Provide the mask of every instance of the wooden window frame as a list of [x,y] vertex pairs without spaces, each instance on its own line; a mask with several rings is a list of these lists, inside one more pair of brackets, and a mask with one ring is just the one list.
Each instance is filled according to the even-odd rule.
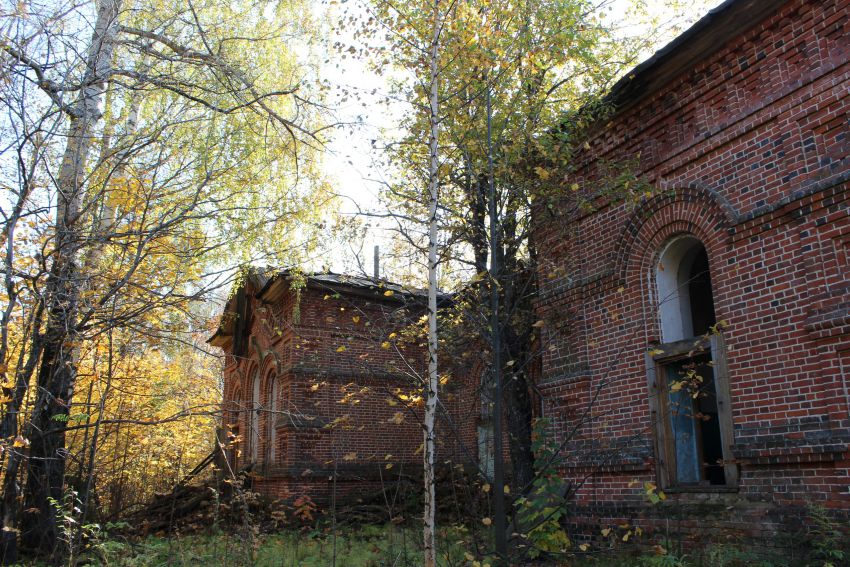
[[[739,489],[739,471],[733,457],[734,433],[732,418],[725,341],[721,331],[702,337],[696,337],[655,346],[646,353],[647,374],[650,397],[650,412],[656,461],[656,473],[659,485],[668,492],[733,492]],[[712,363],[717,403],[725,483],[721,485],[678,483],[675,479],[675,450],[667,416],[667,388],[663,369],[671,363],[693,358],[707,353]]]

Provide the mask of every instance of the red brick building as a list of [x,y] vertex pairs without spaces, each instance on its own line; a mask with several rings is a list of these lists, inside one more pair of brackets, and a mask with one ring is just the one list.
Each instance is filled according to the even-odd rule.
[[[414,475],[421,470],[421,404],[416,400],[427,363],[425,343],[417,330],[426,305],[424,294],[381,280],[332,274],[315,274],[299,279],[300,285],[293,286],[293,277],[285,272],[267,276],[256,273],[247,276],[226,305],[219,329],[209,342],[225,351],[223,423],[237,442],[231,445],[228,462],[234,471],[249,469],[253,474],[253,489],[269,497],[288,498],[306,494],[319,503],[328,502],[332,488],[341,496],[355,489],[361,494],[392,483],[398,473]],[[475,374],[470,378],[456,365],[443,388],[444,411],[437,426],[444,429],[438,458],[469,462],[475,458],[477,411]]]
[[[565,475],[577,482],[575,518],[609,525],[622,519],[655,526],[672,517],[684,518],[677,526],[771,532],[808,501],[845,513],[850,509],[850,418],[850,31],[850,0],[729,0],[622,80],[609,96],[615,114],[594,130],[550,212],[539,212],[536,239],[541,257],[539,311],[545,321],[541,411],[552,421],[555,438],[567,442]],[[593,198],[609,164],[631,162],[655,190],[638,204]],[[648,502],[645,483],[656,483],[668,498],[657,506]],[[591,212],[575,207],[578,197],[595,203]]]

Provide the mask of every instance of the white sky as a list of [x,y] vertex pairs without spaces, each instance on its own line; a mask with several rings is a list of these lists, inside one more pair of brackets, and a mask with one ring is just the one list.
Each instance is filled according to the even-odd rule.
[[[358,210],[379,210],[378,196],[385,173],[374,167],[371,140],[384,140],[386,131],[391,133],[401,113],[410,110],[400,104],[391,109],[378,103],[387,86],[385,79],[369,70],[364,61],[348,56],[343,60],[332,53],[330,63],[324,64],[320,72],[331,83],[350,88],[353,95],[346,102],[338,103],[337,116],[340,121],[354,123],[352,127],[339,129],[335,134],[325,158],[326,171],[337,192],[343,197],[341,211],[345,215],[356,216]],[[348,243],[348,249],[336,250],[332,259],[326,259],[325,265],[338,272],[356,271],[357,265],[352,251],[362,247],[364,265],[371,271],[373,245],[379,245],[385,250],[389,248],[390,239],[397,237],[387,228],[393,226],[390,222],[364,218],[362,222],[371,224],[362,243]],[[706,13],[711,8],[720,4],[722,0],[692,0],[685,8],[678,7],[682,15],[668,31],[666,36],[644,54],[645,59]],[[641,24],[631,24],[625,20],[627,0],[613,0],[610,13],[611,21],[629,35],[642,32]],[[652,14],[659,14],[663,21],[669,21],[675,10],[673,1],[649,0]],[[347,44],[352,42],[352,38],[339,38]]]

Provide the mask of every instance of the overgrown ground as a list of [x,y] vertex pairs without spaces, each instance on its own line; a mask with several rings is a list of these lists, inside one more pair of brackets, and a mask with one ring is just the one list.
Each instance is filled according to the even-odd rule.
[[[419,530],[410,528],[400,529],[394,526],[368,526],[357,531],[334,537],[324,534],[293,532],[259,536],[253,543],[227,535],[151,538],[131,545],[112,542],[104,546],[105,555],[96,564],[125,567],[184,566],[213,565],[273,567],[331,567],[417,567],[422,565]],[[780,553],[758,552],[746,546],[724,544],[713,546],[698,552],[678,554],[657,548],[599,549],[588,552],[537,560],[526,564],[530,567],[792,567],[800,566],[821,567],[848,565],[839,559],[828,560],[813,558],[807,561],[791,561]],[[457,530],[442,533],[439,565],[449,567],[483,567],[493,564],[492,558],[474,554]]]
[[[335,534],[330,530],[284,530],[274,534],[237,535],[222,533],[215,534],[162,537],[150,537],[137,542],[123,542],[108,540],[100,545],[90,563],[122,567],[185,566],[212,565],[273,567],[350,566],[417,566],[422,565],[421,532],[417,529],[392,525],[365,526],[358,529],[342,528]],[[441,531],[439,554],[443,565],[471,565],[474,558],[463,538],[464,530],[456,528]]]
[[[329,526],[319,529],[284,529],[274,534],[260,534],[255,530],[241,534],[223,533],[162,536],[153,536],[139,540],[106,539],[92,547],[77,565],[104,565],[112,567],[212,566],[305,567],[333,566],[346,567],[417,567],[422,565],[421,533],[418,527],[389,525],[365,525],[358,528],[341,526],[335,531]],[[611,541],[611,545],[598,545],[583,552],[577,547],[569,554],[538,559],[524,564],[530,567],[564,566],[577,567],[818,567],[846,565],[840,557],[815,556],[795,560],[780,552],[757,551],[745,545],[726,544],[710,546],[699,551],[677,552],[675,544],[651,546],[649,541],[618,545]],[[447,567],[482,567],[494,564],[493,559],[480,553],[467,529],[456,526],[441,530],[439,540],[439,565]]]
[[[316,505],[306,496],[290,502],[268,500],[234,482],[227,496],[221,496],[214,478],[198,485],[177,487],[171,494],[161,494],[145,508],[117,523],[78,525],[68,514],[59,514],[63,545],[68,545],[69,566],[100,565],[119,567],[142,567],[214,565],[239,567],[258,566],[409,567],[423,565],[421,525],[418,521],[421,505],[414,490],[401,490],[410,497],[385,503],[386,509],[364,496],[335,508],[334,516],[319,514]],[[781,534],[755,545],[728,533],[726,540],[707,540],[708,534],[667,532],[650,534],[628,523],[603,527],[590,539],[570,541],[568,529],[548,507],[543,509],[549,519],[515,539],[513,566],[630,567],[836,567],[850,565],[850,522],[820,506],[810,504],[795,533]],[[477,487],[474,481],[459,483],[442,501],[450,504],[442,515],[437,541],[440,567],[481,567],[494,564],[491,520],[479,486],[463,497],[461,488]],[[42,565],[32,561],[22,564],[28,567]]]

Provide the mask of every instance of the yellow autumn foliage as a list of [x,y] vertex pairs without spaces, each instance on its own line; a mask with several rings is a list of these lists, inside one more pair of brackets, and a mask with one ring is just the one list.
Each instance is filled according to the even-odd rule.
[[80,361],[80,376],[77,393],[69,415],[67,445],[72,458],[68,471],[68,484],[84,483],[89,470],[89,457],[95,424],[100,422],[93,471],[93,500],[105,516],[117,516],[130,507],[146,501],[156,492],[167,491],[212,451],[221,398],[218,360],[188,346],[164,346],[127,332],[115,333],[112,338],[111,357],[108,337],[104,336],[88,344]]

